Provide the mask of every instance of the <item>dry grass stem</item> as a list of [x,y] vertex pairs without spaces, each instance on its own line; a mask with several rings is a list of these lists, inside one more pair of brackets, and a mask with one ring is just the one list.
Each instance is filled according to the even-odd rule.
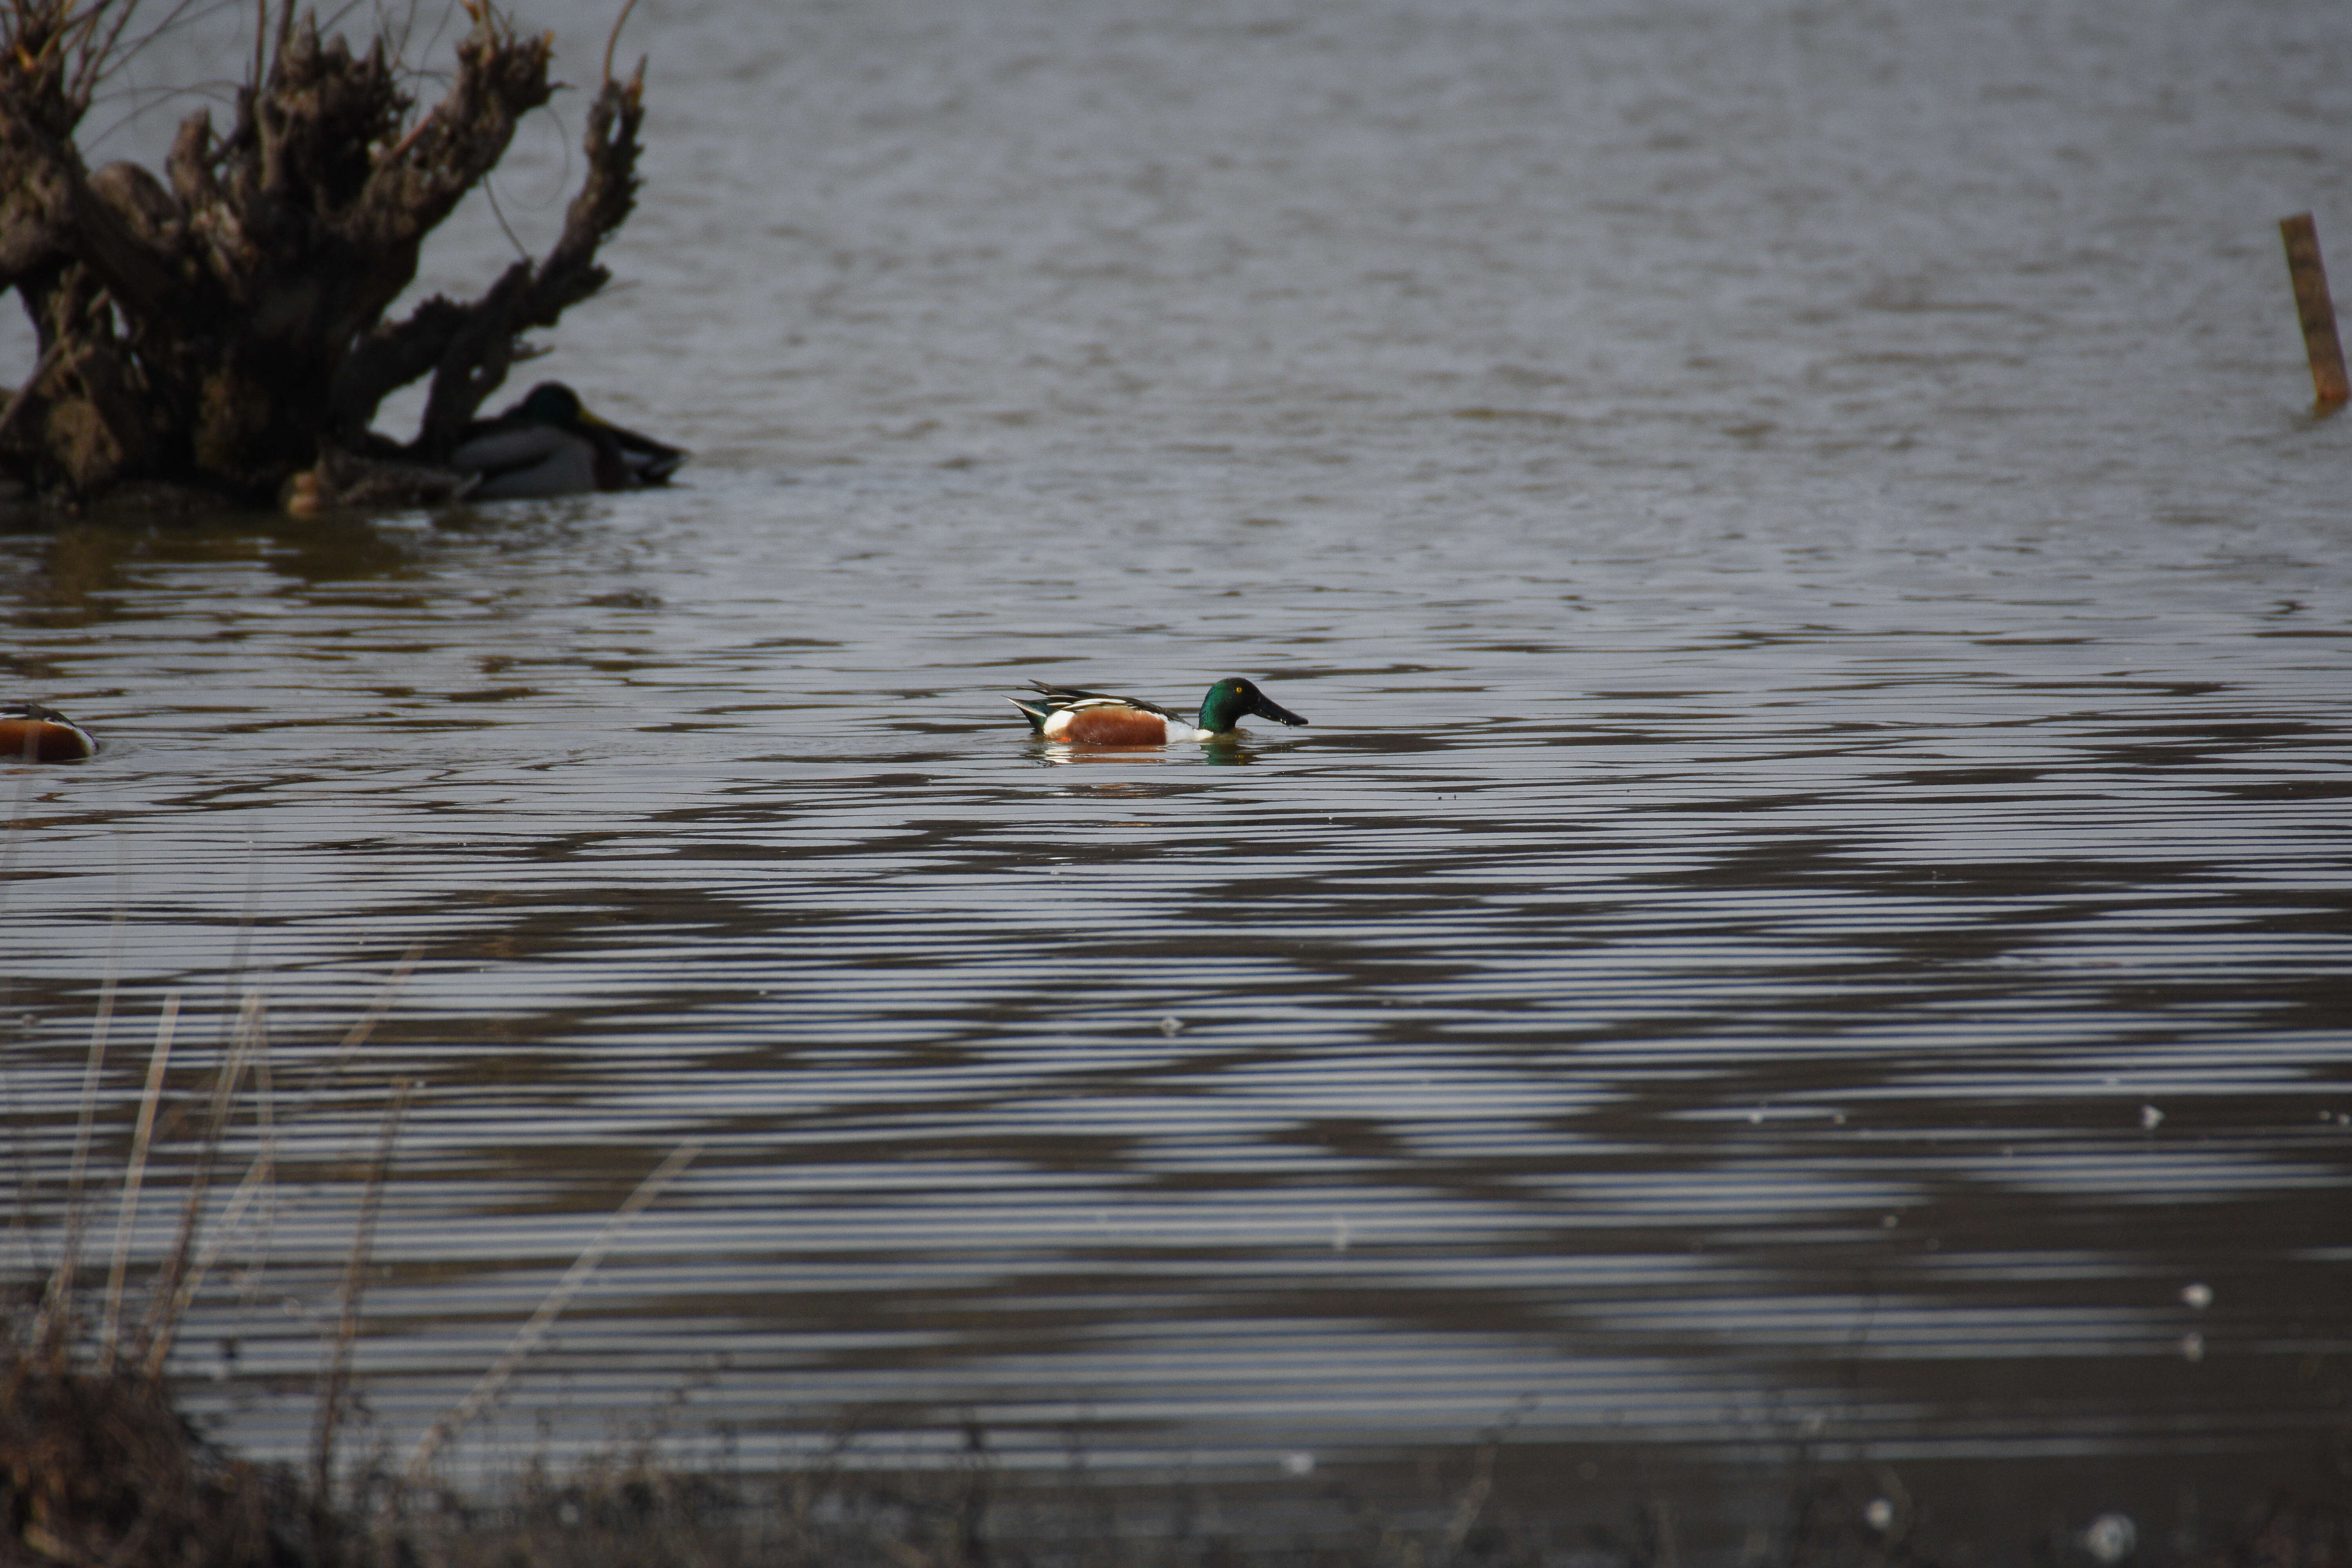
[[1491,1443],[1479,1449],[1475,1472],[1470,1483],[1465,1488],[1446,1530],[1435,1561],[1441,1564],[1451,1563],[1462,1551],[1477,1522],[1493,1490],[1496,1448]]
[[374,1003],[346,1034],[331,1060],[315,1071],[292,1110],[281,1121],[275,1114],[273,1083],[269,1064],[266,1015],[255,1013],[249,1036],[259,1138],[259,1150],[198,1253],[181,1291],[183,1308],[215,1266],[254,1199],[268,1192],[274,1178],[277,1153],[284,1135],[325,1090],[389,1009],[418,958],[421,948],[412,947],[386,981]]
[[382,1125],[343,1279],[338,1330],[324,1387],[320,1394],[312,1442],[311,1481],[314,1500],[322,1507],[331,1496],[335,1444],[350,1374],[350,1364],[383,1184],[397,1135],[415,1087],[414,1079],[400,1083]]
[[635,1220],[701,1152],[700,1142],[683,1143],[652,1172],[617,1209],[504,1352],[458,1405],[424,1434],[412,1453],[403,1479],[411,1485],[421,1478],[446,1440],[491,1402],[596,1268],[610,1247]]
[[188,1184],[179,1232],[162,1277],[152,1293],[143,1333],[146,1349],[142,1365],[146,1376],[160,1376],[199,1279],[194,1264],[203,1205],[234,1100],[258,1032],[263,998],[257,991],[248,993],[235,1032],[227,1059],[217,1073],[202,1151]]
[[360,1047],[364,1044],[393,1005],[421,955],[422,945],[413,945],[396,965],[366,1013],[352,1026],[328,1062],[312,1072],[288,1120],[299,1118],[323,1094]]
[[175,991],[166,996],[151,1059],[130,1163],[126,1172],[100,1332],[100,1375],[110,1373],[115,1363],[121,1300],[141,1185],[179,1009],[179,996]]
[[[37,768],[31,754],[35,742],[28,733],[26,756],[16,759],[1,759],[19,762],[14,804],[6,833],[0,837],[0,912],[5,912],[8,890],[14,885],[16,856],[25,826],[30,788]],[[10,412],[14,412],[16,405],[12,403]]]
[[118,907],[114,926],[114,938],[93,1024],[67,1184],[64,1245],[29,1340],[44,1356],[56,1352],[69,1331],[86,1221],[81,1194],[112,1014],[121,955],[122,912]]

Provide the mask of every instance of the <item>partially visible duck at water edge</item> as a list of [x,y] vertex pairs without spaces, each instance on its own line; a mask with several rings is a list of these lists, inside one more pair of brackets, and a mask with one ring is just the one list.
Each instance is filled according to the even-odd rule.
[[688,454],[588,414],[574,391],[561,383],[543,383],[497,417],[468,424],[450,456],[448,467],[480,477],[465,493],[471,500],[541,498],[603,490],[625,490],[666,484]]
[[1049,742],[1101,746],[1152,746],[1184,741],[1205,742],[1232,737],[1244,717],[1262,717],[1288,726],[1306,726],[1308,721],[1276,704],[1247,679],[1226,678],[1211,686],[1200,707],[1196,721],[1139,700],[1030,682],[1041,695],[1034,699],[1007,699],[1024,715],[1038,736]]
[[53,762],[79,760],[94,755],[98,747],[91,734],[61,712],[34,701],[0,701],[0,764],[11,762]]

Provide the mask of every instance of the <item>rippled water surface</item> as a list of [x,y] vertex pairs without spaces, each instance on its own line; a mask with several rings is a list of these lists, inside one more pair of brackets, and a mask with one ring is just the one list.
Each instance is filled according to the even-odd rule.
[[[416,1086],[392,1155],[356,1357],[373,1437],[400,1454],[478,1378],[640,1179],[681,1144],[698,1148],[455,1455],[586,1451],[656,1426],[706,1459],[951,1454],[973,1426],[1011,1462],[1318,1484],[1353,1464],[1501,1440],[1554,1495],[1623,1496],[1650,1463],[1744,1467],[1800,1453],[1969,1470],[1984,1494],[2065,1521],[2206,1479],[2321,1485],[2352,1430],[2352,733],[2347,731],[2350,424],[2315,422],[2273,222],[2302,209],[2352,258],[2347,23],[2334,5],[1284,5],[1272,0],[897,0],[772,8],[646,0],[625,44],[651,53],[648,185],[614,263],[627,285],[568,321],[544,369],[698,457],[674,491],[328,522],[18,517],[0,531],[8,686],[68,708],[106,742],[89,763],[4,773],[10,1272],[49,1267],[100,987],[120,975],[100,1095],[92,1251],[105,1255],[159,1011],[182,1008],[134,1259],[168,1250],[230,1014],[257,992],[268,1026],[208,1205],[276,1138],[276,1176],[236,1213],[177,1355],[207,1419],[257,1452],[299,1451],[371,1156],[396,1082]],[[1034,677],[1186,702],[1222,674],[1250,674],[1312,726],[1143,753],[1040,747],[1001,699]],[[577,99],[519,143],[500,201],[527,242],[560,222]],[[510,252],[492,216],[467,210],[429,281],[474,288]],[[593,72],[607,12],[555,15],[575,80]],[[339,1042],[415,954],[379,1025],[330,1078]],[[151,81],[204,53],[193,36],[142,59]]]

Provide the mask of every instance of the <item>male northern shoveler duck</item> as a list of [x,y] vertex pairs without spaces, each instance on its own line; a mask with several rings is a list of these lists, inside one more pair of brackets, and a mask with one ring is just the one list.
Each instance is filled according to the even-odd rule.
[[466,494],[479,500],[547,497],[600,490],[623,490],[666,484],[688,454],[589,415],[572,388],[551,381],[536,386],[526,397],[494,418],[467,425],[449,459],[451,468],[481,476]]
[[98,746],[90,734],[61,712],[38,703],[27,701],[0,701],[0,763],[20,761],[47,762],[79,760],[94,755]]
[[1202,702],[1196,724],[1156,705],[1132,699],[1030,682],[1042,695],[1037,700],[1009,699],[1043,739],[1074,744],[1123,746],[1160,745],[1181,740],[1208,741],[1232,735],[1243,718],[1255,715],[1292,726],[1306,726],[1307,721],[1271,701],[1251,680],[1229,677],[1212,685]]

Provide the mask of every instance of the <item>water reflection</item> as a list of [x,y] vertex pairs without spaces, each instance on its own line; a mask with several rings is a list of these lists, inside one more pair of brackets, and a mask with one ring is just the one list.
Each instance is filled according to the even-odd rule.
[[1108,764],[1143,763],[1148,765],[1248,766],[1263,753],[1283,749],[1279,742],[1264,749],[1245,742],[1199,743],[1184,742],[1171,745],[1163,752],[1139,752],[1137,749],[1075,746],[1045,742],[1030,742],[1027,749],[1042,764],[1057,766],[1091,763]]
[[307,586],[396,578],[415,565],[421,537],[431,525],[425,521],[323,517],[307,523],[265,515],[158,518],[133,513],[50,524],[34,516],[21,516],[0,532],[11,544],[6,562],[11,593],[32,625],[58,627],[79,626],[145,611],[125,604],[128,596],[163,590],[173,569],[247,561],[266,564],[289,582]]

